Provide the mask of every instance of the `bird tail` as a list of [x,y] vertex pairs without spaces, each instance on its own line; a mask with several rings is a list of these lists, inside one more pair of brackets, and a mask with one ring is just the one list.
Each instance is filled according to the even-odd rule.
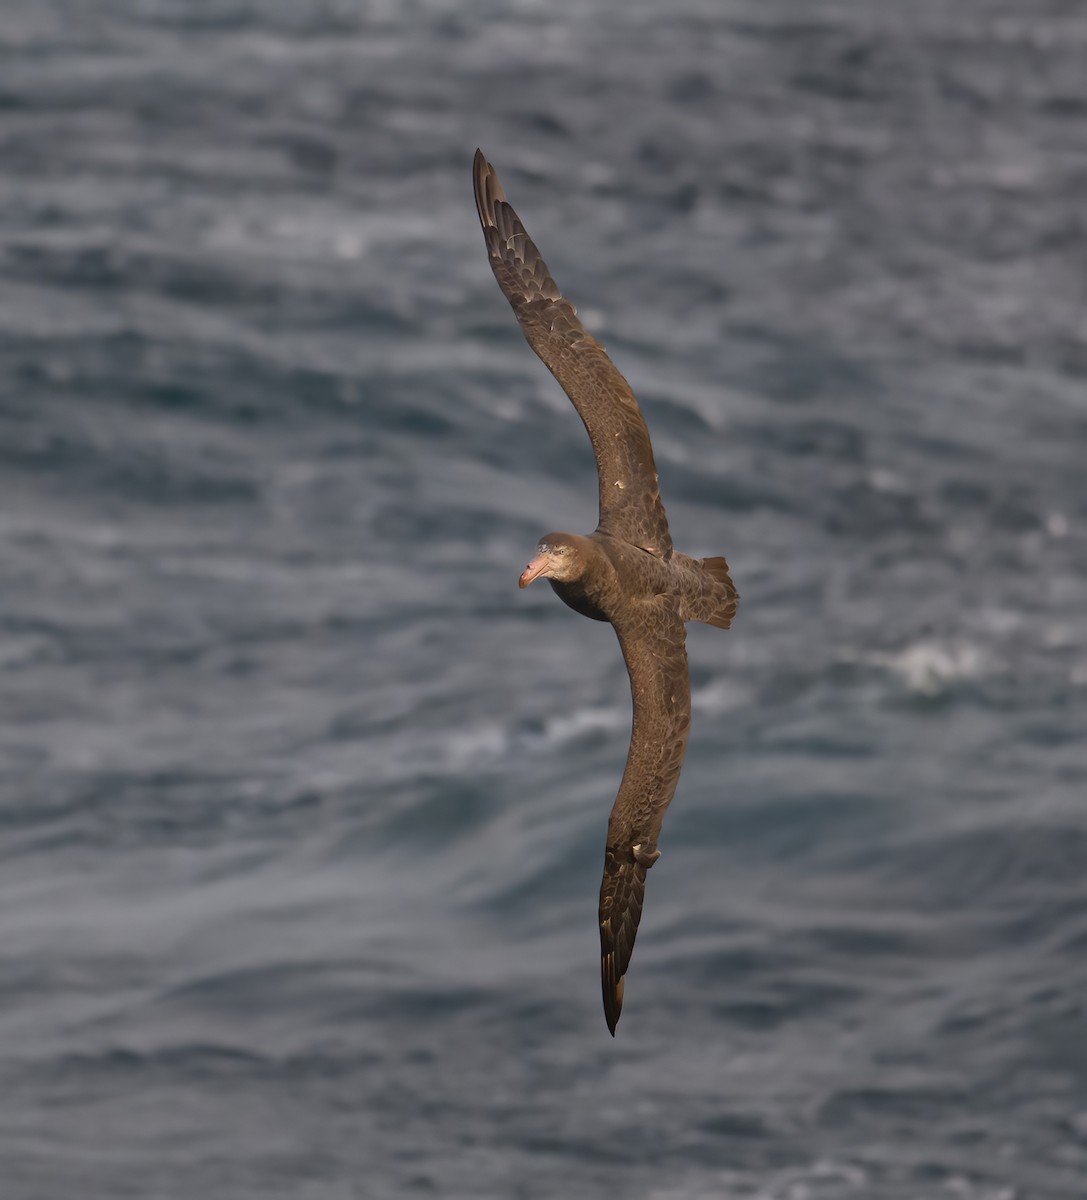
[[712,557],[699,560],[703,571],[711,577],[716,585],[713,590],[718,603],[711,615],[701,618],[707,623],[723,629],[729,628],[738,608],[739,594],[730,576],[727,560],[723,557]]

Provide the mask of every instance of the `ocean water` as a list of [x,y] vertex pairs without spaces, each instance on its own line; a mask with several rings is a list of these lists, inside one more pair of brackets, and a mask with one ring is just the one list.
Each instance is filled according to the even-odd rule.
[[[0,21],[0,1188],[2,1198],[590,1198],[814,1200],[1078,1200],[1087,1193],[1087,224],[1087,13],[1075,2],[831,0],[582,0],[582,4],[211,0],[12,1]],[[601,1013],[595,916],[606,818],[626,757],[630,695],[614,636],[516,579],[542,532],[595,525],[593,459],[576,413],[525,344],[487,266],[469,186],[475,146],[485,150],[558,279],[643,400],[676,544],[693,554],[727,554],[743,599],[733,630],[690,629],[694,723],[686,767],[666,823],[615,1041]]]

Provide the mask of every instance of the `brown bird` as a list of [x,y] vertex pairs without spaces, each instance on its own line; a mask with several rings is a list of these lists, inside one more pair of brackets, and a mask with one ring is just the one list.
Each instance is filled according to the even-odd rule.
[[529,343],[561,385],[585,424],[595,455],[599,484],[599,524],[592,534],[549,533],[537,543],[536,554],[518,580],[522,589],[538,578],[547,578],[556,594],[576,612],[613,625],[628,669],[633,699],[633,727],[626,766],[609,821],[599,909],[604,1011],[613,1037],[622,1007],[624,983],[642,911],[646,873],[661,855],[657,845],[664,814],[674,794],[687,745],[692,708],[685,644],[685,621],[696,620],[727,629],[737,609],[738,595],[723,557],[695,559],[673,550],[647,426],[632,390],[599,343],[585,331],[573,305],[562,294],[504,192],[494,169],[477,149],[473,166],[475,198],[493,271]]

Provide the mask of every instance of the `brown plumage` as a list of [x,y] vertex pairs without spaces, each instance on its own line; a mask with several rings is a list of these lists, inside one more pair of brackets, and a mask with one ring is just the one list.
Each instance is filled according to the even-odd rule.
[[609,821],[599,912],[604,1010],[613,1036],[622,1009],[624,982],[640,920],[647,871],[660,855],[657,843],[665,811],[675,791],[686,748],[691,709],[684,622],[694,619],[728,629],[739,599],[723,557],[696,560],[674,551],[660,494],[648,430],[634,394],[599,343],[584,330],[572,303],[565,299],[505,195],[494,169],[477,149],[473,168],[475,197],[493,271],[530,344],[566,392],[585,424],[595,454],[599,485],[599,525],[591,536],[552,532],[538,542],[537,553],[520,578],[521,588],[543,576],[566,604],[592,619],[609,621],[616,630],[631,681],[633,724],[627,763]]

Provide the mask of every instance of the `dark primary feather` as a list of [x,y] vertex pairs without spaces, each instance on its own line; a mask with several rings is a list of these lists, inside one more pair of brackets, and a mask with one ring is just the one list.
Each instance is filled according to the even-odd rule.
[[595,453],[599,480],[599,529],[667,559],[672,553],[672,543],[660,494],[648,430],[634,394],[599,343],[585,331],[571,302],[563,297],[537,249],[505,195],[494,169],[477,149],[473,171],[476,203],[494,275],[512,306],[528,342],[557,379],[583,419]]

